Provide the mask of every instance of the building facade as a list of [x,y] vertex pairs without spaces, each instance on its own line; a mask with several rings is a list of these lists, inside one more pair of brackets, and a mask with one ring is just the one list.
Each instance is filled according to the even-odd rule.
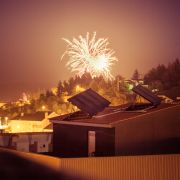
[[127,155],[146,154],[178,153],[180,153],[180,109],[180,105],[171,105],[165,104],[155,108],[144,111],[129,112],[116,109],[108,108],[99,114],[89,119],[78,119],[68,120],[64,117],[55,117],[50,120],[53,122],[53,151],[57,156],[62,157],[76,157],[99,156]]

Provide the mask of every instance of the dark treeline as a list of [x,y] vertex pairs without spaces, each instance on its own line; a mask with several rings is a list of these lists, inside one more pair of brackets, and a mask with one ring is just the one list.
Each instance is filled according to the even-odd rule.
[[156,88],[160,90],[165,90],[178,86],[180,86],[180,63],[179,59],[177,59],[173,62],[168,64],[167,66],[163,65],[159,65],[155,68],[152,68],[144,77],[145,83],[150,85],[152,88]]
[[[71,112],[75,110],[71,103],[68,102],[68,98],[89,88],[91,88],[95,91],[109,100],[114,105],[121,104],[126,102],[126,96],[121,92],[117,89],[117,78],[112,81],[105,81],[103,77],[101,76],[92,78],[90,74],[86,73],[81,76],[75,76],[68,79],[70,80],[64,81],[59,81],[56,92],[51,92],[53,91],[47,90],[45,93],[41,93],[37,99],[35,100],[31,100],[31,111],[41,111],[43,106],[45,106],[46,110],[53,111],[59,114],[63,114]],[[120,76],[118,76],[118,80],[119,79],[123,78]],[[23,110],[26,112],[26,109]]]
[[107,81],[106,82],[102,76],[98,77],[92,78],[90,74],[89,73],[85,73],[80,77],[78,76],[72,77],[67,81],[59,81],[57,89],[57,95],[60,96],[64,93],[67,93],[68,95],[72,95],[76,93],[77,93],[78,89],[82,88],[86,89],[91,88],[95,90],[95,91],[99,91],[99,89],[107,89],[112,86],[113,82]]

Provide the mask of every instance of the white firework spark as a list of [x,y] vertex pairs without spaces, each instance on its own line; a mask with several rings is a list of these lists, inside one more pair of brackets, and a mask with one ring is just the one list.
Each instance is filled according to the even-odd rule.
[[115,52],[111,49],[106,47],[110,44],[109,43],[107,38],[100,38],[96,40],[96,32],[94,32],[92,38],[90,38],[88,31],[85,38],[83,38],[80,34],[79,39],[73,38],[73,40],[71,41],[67,39],[63,38],[64,41],[68,44],[67,46],[67,50],[65,51],[61,59],[65,56],[64,55],[68,55],[69,56],[69,60],[66,65],[72,72],[76,72],[78,76],[82,76],[85,72],[89,72],[93,78],[94,77],[102,76],[107,80],[111,80],[114,78],[110,72],[111,68],[115,61],[117,61],[117,58],[113,56]]

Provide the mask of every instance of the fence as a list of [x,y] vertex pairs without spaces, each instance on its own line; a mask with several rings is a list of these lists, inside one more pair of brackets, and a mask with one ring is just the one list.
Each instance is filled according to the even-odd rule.
[[157,155],[135,156],[129,156],[107,157],[101,157],[79,158],[57,158],[35,154],[29,153],[23,153],[21,152],[8,150],[8,151],[16,154],[27,159],[30,159],[60,171],[67,172],[74,176],[80,175],[84,177],[84,179],[101,180],[160,180],[180,180],[180,154]]

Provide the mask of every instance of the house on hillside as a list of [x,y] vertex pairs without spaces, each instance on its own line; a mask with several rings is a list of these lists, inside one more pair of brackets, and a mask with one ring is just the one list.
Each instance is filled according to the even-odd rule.
[[2,107],[4,106],[8,103],[2,102],[0,102],[0,108],[4,108]]
[[51,118],[58,115],[54,113],[42,112],[37,112],[35,113],[29,114],[25,114],[21,113],[21,115],[14,117],[16,118],[10,119],[4,119],[8,117],[2,118],[0,120],[0,132],[1,130],[0,137],[0,147],[3,147],[13,149],[20,151],[30,152],[43,153],[51,152],[52,150],[52,125],[48,118]]
[[160,100],[164,103],[173,103],[175,101],[167,96],[163,95],[159,95],[157,96],[162,99]]
[[179,96],[180,98],[180,86],[176,86],[178,87],[172,87],[171,89],[165,90],[161,92],[157,93],[160,95],[164,94],[162,95],[166,96],[171,99],[175,101],[175,103],[178,99]]
[[0,117],[0,133],[3,133],[8,127],[8,118],[6,115],[5,117],[1,116]]
[[53,152],[56,156],[63,157],[76,157],[99,156],[129,155],[138,154],[179,153],[180,151],[180,108],[180,104],[160,104],[160,99],[151,92],[139,85],[134,87],[133,91],[147,99],[150,102],[146,104],[131,104],[114,107],[109,106],[110,102],[105,99],[91,89],[89,89],[69,99],[70,102],[78,107],[80,111],[70,114],[55,117],[50,119],[53,124]]
[[6,131],[6,132],[13,133],[31,132],[52,132],[52,129],[48,129],[45,127],[48,127],[51,123],[49,120],[49,118],[56,116],[58,114],[46,112],[34,112],[36,113],[26,114],[22,113],[14,118],[9,120],[8,123],[8,128]]

